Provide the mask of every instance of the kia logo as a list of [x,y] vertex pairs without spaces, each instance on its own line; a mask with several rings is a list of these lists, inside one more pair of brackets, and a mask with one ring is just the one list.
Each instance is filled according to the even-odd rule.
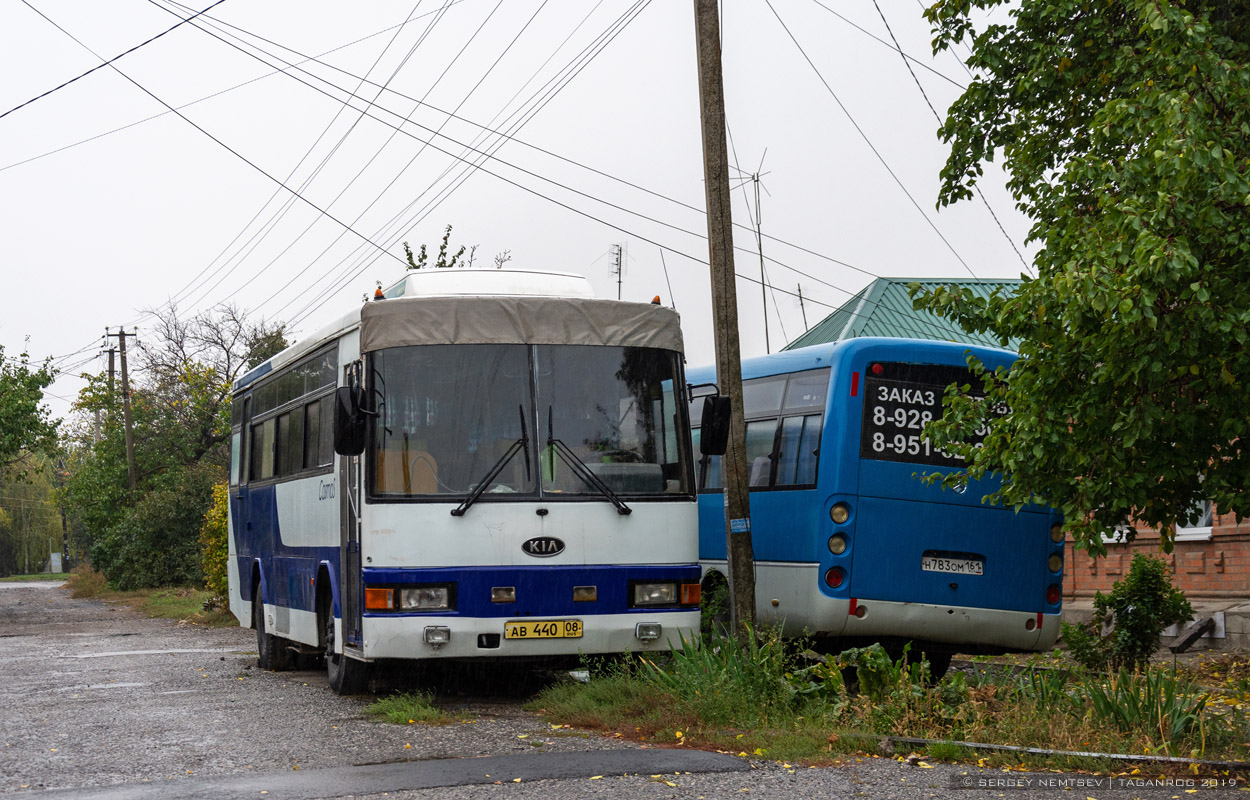
[[526,554],[537,557],[549,557],[557,555],[564,551],[565,545],[563,541],[554,537],[544,536],[530,539],[524,542],[521,547]]

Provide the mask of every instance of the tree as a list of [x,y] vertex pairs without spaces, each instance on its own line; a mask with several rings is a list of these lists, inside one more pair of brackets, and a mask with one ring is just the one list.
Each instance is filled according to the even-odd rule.
[[[974,79],[939,129],[951,152],[941,175],[940,206],[970,197],[985,162],[1002,155],[1017,206],[1034,220],[1029,238],[1042,244],[1034,262],[1038,276],[1025,281],[1016,295],[982,300],[950,288],[915,296],[916,306],[960,321],[967,329],[1022,339],[1021,357],[1011,369],[987,376],[988,399],[956,398],[932,438],[967,457],[967,475],[1002,474],[1005,484],[989,499],[1017,507],[1037,500],[1062,509],[1079,546],[1105,553],[1100,534],[1131,518],[1160,529],[1170,551],[1170,529],[1205,497],[1239,516],[1250,513],[1250,462],[1245,435],[1250,404],[1250,14],[1250,6],[1237,0],[1021,0],[1009,10],[1012,25],[979,23],[973,16],[1006,4],[1005,0],[941,0],[925,12],[935,31],[935,52],[969,41]],[[971,433],[984,423],[990,429],[981,446],[971,447]]]
[[[104,376],[92,376],[74,404],[80,420],[68,428],[66,501],[75,518],[75,529],[83,531],[89,541],[92,562],[118,589],[195,582],[201,577],[198,535],[216,483],[226,480],[232,383],[245,371],[287,345],[283,326],[249,321],[236,308],[225,306],[187,318],[179,317],[175,309],[152,312],[158,320],[138,346],[132,391],[132,412],[138,480],[137,497],[128,492],[118,393],[110,391]],[[97,415],[104,420],[101,428],[91,423]]]
[[55,443],[57,422],[51,419],[48,409],[42,405],[43,393],[56,376],[49,360],[39,367],[32,367],[28,354],[24,352],[15,360],[4,355],[4,348],[0,345],[0,471],[17,463],[29,452],[50,449]]
[[[449,223],[446,227],[434,266],[440,269],[454,267],[461,256],[465,253],[466,247],[462,245],[448,261],[447,254],[452,227]],[[409,270],[417,270],[426,268],[428,260],[427,249],[425,243],[420,246],[419,253],[415,261],[413,254],[407,242],[403,242],[404,249]]]

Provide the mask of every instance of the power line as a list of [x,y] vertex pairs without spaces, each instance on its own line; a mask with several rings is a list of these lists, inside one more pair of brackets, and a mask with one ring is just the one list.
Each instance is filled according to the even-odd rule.
[[[422,34],[420,38],[409,51],[401,63],[394,71],[384,84],[377,87],[378,89],[373,101],[369,101],[365,109],[360,111],[359,115],[348,130],[339,139],[315,169],[301,184],[299,191],[303,192],[321,172],[329,161],[355,129],[357,124],[366,116],[368,108],[373,107],[377,100],[386,89],[390,82],[397,76],[399,72],[415,52],[418,47],[425,41],[429,34],[446,13],[446,9],[450,7],[450,4],[445,4],[437,11],[438,15],[430,24]],[[290,209],[294,201],[289,198],[268,222],[255,234],[249,240],[246,246],[250,246],[246,254],[241,248],[231,260],[235,261],[234,265],[217,279],[211,286],[207,286],[200,298],[202,300],[214,289],[218,286],[243,263],[243,259],[250,253],[255,251],[255,249],[274,228]],[[327,126],[321,137],[310,147],[305,156],[296,167],[292,170],[288,180],[290,179],[304,162],[324,136],[324,133],[329,131],[335,120],[337,120],[342,112],[348,109],[356,110],[351,104],[351,99],[358,97],[357,93],[361,87],[366,83],[368,76],[381,60],[386,51],[398,36],[402,29],[402,25],[395,30],[395,34],[387,45],[378,56],[373,65],[365,74],[365,76],[359,79],[357,87],[352,91],[349,97],[344,100],[342,105],[331,121]],[[270,266],[290,250],[303,234],[301,234],[271,261],[269,265],[256,272],[241,286],[224,299],[228,299],[236,294],[243,288],[248,285],[253,281]],[[356,177],[345,187],[325,206],[326,210],[330,208],[340,199],[342,195],[352,184],[361,173],[358,172]],[[317,217],[309,224],[304,233],[311,229],[321,218]],[[214,34],[197,25],[196,28],[224,42]],[[421,0],[418,0],[417,6],[414,6],[413,11],[409,15],[410,20]],[[360,220],[359,214],[356,219],[351,222],[353,226]],[[225,42],[226,43],[246,53],[236,46],[229,42]],[[266,203],[266,207],[273,198],[272,196]],[[246,226],[239,235],[246,231]],[[262,63],[269,64],[262,60]],[[341,237],[345,231],[339,235]],[[207,282],[201,286],[207,285]],[[250,226],[251,222],[247,224]]]
[[911,194],[833,90],[773,6],[771,0],[764,0],[796,47],[856,130],[912,204],[968,273],[976,280],[977,276],[933,222]]
[[[959,83],[935,68],[913,57],[901,49],[897,41],[892,45],[826,5],[818,0],[812,0],[815,4],[852,27],[886,47],[896,51],[906,62],[916,64],[956,87],[962,90],[967,90],[966,86]],[[918,0],[924,8],[923,0]]]
[[[119,69],[116,65],[109,63],[110,67],[128,81],[240,160],[267,178],[281,186],[314,209],[319,211],[329,219],[340,225],[349,229],[354,234],[383,252],[385,251],[362,235],[319,207],[231,147],[194,122]],[[99,56],[89,47],[79,40],[58,24],[36,9],[26,0],[21,1],[59,30],[93,55]],[[399,259],[391,254],[386,253],[398,261]]]
[[[1030,267],[1023,255],[1018,248],[1012,237],[1008,234],[988,200],[981,191],[980,187],[974,183],[973,187],[1004,237],[1010,245],[1020,261],[1026,272],[1030,272]],[[904,64],[936,120],[941,124],[943,120],[928,97],[927,93],[913,70],[909,61],[904,57]],[[898,44],[891,27],[877,0],[872,1],[892,41]],[[902,49],[897,50],[902,55]]]
[[[113,66],[114,62],[164,36],[179,27],[224,2],[226,0],[217,0],[214,3],[190,17],[181,21],[162,32],[138,44],[110,59],[104,60],[99,55],[88,49],[96,58],[101,59],[103,63],[79,75],[20,104],[1,114],[0,118],[6,117],[16,111],[56,92],[85,77],[105,67]],[[38,15],[51,22],[48,18],[36,9],[26,0],[21,1]]]

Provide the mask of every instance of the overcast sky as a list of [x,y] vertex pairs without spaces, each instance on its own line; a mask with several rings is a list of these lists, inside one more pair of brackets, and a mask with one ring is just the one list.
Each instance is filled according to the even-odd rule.
[[[157,35],[211,2],[189,10],[164,0],[17,0],[0,5],[0,114],[0,156],[0,342],[9,356],[53,357],[64,372],[48,404],[61,417],[83,383],[76,375],[105,368],[98,354],[105,326],[151,326],[145,311],[174,301],[182,315],[233,302],[253,315],[287,322],[303,338],[402,273],[402,243],[438,245],[444,226],[453,224],[453,244],[477,245],[476,266],[490,267],[495,253],[510,251],[510,267],[569,271],[586,275],[602,297],[618,294],[609,247],[625,243],[628,255],[621,296],[646,301],[658,293],[681,313],[691,365],[713,360],[692,2],[688,0],[380,0],[357,2],[224,0],[196,19],[23,107],[17,107]],[[942,114],[970,77],[956,58],[929,54],[930,32],[917,0],[877,1],[846,0],[738,0],[724,4],[723,53],[732,168],[764,173],[761,190],[770,341],[773,351],[812,325],[877,276],[1019,277],[1024,265],[980,200],[936,212],[938,176],[946,152],[935,134],[938,123],[890,38],[892,30],[935,109]],[[735,230],[743,356],[765,353],[759,258],[752,229]],[[1013,207],[1000,175],[988,173],[983,188],[990,205],[1020,252],[1029,223]],[[734,221],[750,227],[756,207],[752,183],[734,192]]]

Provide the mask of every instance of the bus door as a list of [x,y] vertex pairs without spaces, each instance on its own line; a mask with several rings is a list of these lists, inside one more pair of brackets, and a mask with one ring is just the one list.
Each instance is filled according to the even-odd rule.
[[[339,456],[340,516],[341,545],[340,550],[340,600],[344,643],[359,646],[362,640],[361,629],[361,603],[362,597],[361,576],[361,456]],[[345,378],[348,384],[360,381],[361,364],[356,362],[347,367]]]
[[[251,525],[249,514],[249,485],[251,457],[251,437],[250,423],[252,398],[250,394],[242,400],[238,435],[241,439],[236,443],[232,442],[233,458],[237,458],[238,462],[231,465],[234,475],[234,491],[231,498],[232,502],[231,510],[234,527],[236,552],[241,555],[255,556],[252,537],[250,533]],[[246,576],[241,576],[245,580],[250,579],[250,567]],[[250,586],[244,591],[251,592]]]

